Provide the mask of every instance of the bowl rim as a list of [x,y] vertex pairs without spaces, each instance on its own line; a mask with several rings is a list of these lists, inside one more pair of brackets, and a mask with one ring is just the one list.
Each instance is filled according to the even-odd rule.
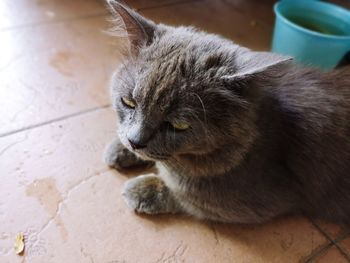
[[274,12],[277,18],[281,20],[288,25],[304,33],[310,34],[317,37],[321,37],[329,39],[340,40],[350,40],[350,34],[347,36],[342,36],[326,34],[314,31],[303,27],[293,22],[284,16],[280,10],[279,9],[281,5],[287,5],[301,7],[312,7],[311,4],[313,5],[317,5],[326,7],[328,9],[332,8],[333,10],[337,10],[337,12],[340,12],[349,17],[349,27],[350,25],[350,11],[340,6],[334,4],[318,1],[304,2],[304,0],[302,4],[298,1],[280,1],[274,4]]

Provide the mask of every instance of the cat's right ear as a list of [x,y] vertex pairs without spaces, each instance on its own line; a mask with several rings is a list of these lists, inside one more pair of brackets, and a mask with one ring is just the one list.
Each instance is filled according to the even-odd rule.
[[276,70],[283,65],[292,62],[292,57],[277,54],[269,52],[255,52],[243,47],[239,47],[236,52],[236,56],[235,67],[236,72],[234,74],[230,75],[223,76],[222,78],[228,80],[239,80],[253,77],[260,73],[262,73]]
[[[108,6],[113,15],[113,22],[115,26],[111,33],[120,37],[127,36],[129,40],[130,44],[130,51],[132,55],[137,55],[141,47],[151,43],[157,26],[154,22],[143,17],[139,14],[126,6],[115,0],[107,0]],[[124,32],[124,34],[120,32]]]

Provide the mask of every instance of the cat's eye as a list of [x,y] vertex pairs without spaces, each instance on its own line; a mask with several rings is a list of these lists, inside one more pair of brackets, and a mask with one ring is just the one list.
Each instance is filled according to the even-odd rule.
[[130,108],[134,109],[136,106],[136,104],[134,100],[123,97],[122,96],[121,100],[124,105]]
[[170,122],[171,126],[177,130],[182,131],[186,130],[191,126],[187,123],[183,122],[171,122],[171,124]]

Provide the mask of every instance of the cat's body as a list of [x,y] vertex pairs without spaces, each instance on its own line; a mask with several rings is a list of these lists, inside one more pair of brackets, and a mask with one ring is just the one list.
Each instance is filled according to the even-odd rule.
[[[199,163],[195,157],[183,160],[179,159],[180,166],[175,165],[173,175],[182,170],[182,165],[189,168],[179,179],[165,178],[165,182],[181,179],[183,202],[196,202],[198,206],[205,203],[205,212],[201,212],[192,207],[189,211],[193,211],[201,217],[219,220],[241,222],[261,222],[280,214],[291,212],[302,212],[310,216],[321,217],[330,220],[350,221],[350,81],[350,70],[344,70],[325,74],[291,67],[283,77],[273,80],[273,88],[265,81],[266,85],[254,93],[258,115],[255,122],[258,134],[256,139],[242,161],[227,172],[218,171],[217,167],[224,167],[231,157],[224,158],[235,145],[229,144],[216,152],[215,156],[201,157]],[[209,177],[196,177],[196,172],[193,166],[200,166],[200,170],[206,170]],[[172,162],[165,162],[165,166],[174,167]],[[192,176],[186,176],[192,172]]]
[[108,164],[118,168],[143,163],[138,156],[157,161],[166,169],[157,176],[150,175],[128,180],[123,193],[128,204],[137,211],[154,214],[159,213],[185,212],[200,218],[226,222],[249,223],[260,223],[286,213],[303,213],[311,217],[322,218],[335,222],[350,223],[350,70],[345,69],[326,73],[293,65],[287,58],[267,53],[253,52],[216,36],[209,35],[186,28],[173,28],[154,24],[113,1],[110,6],[123,18],[127,30],[134,34],[130,40],[134,54],[116,73],[112,90],[113,102],[120,117],[119,136],[107,149],[105,158]]

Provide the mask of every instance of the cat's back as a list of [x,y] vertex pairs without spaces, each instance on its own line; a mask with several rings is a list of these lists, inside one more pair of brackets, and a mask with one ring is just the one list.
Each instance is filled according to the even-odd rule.
[[[274,89],[273,96],[278,105],[278,109],[285,120],[301,133],[312,134],[319,137],[331,135],[343,137],[350,134],[350,67],[328,72],[323,72],[318,70],[303,68],[299,69],[297,68],[292,68],[291,72],[280,79],[276,89]],[[342,139],[349,140],[347,137]]]
[[286,147],[286,163],[288,167],[298,178],[301,183],[301,190],[305,195],[305,209],[312,213],[327,218],[350,222],[350,67],[326,73],[309,69],[303,69],[299,72],[294,72],[284,80],[286,84],[277,91],[277,95],[281,113],[286,124],[285,139],[288,143]]

